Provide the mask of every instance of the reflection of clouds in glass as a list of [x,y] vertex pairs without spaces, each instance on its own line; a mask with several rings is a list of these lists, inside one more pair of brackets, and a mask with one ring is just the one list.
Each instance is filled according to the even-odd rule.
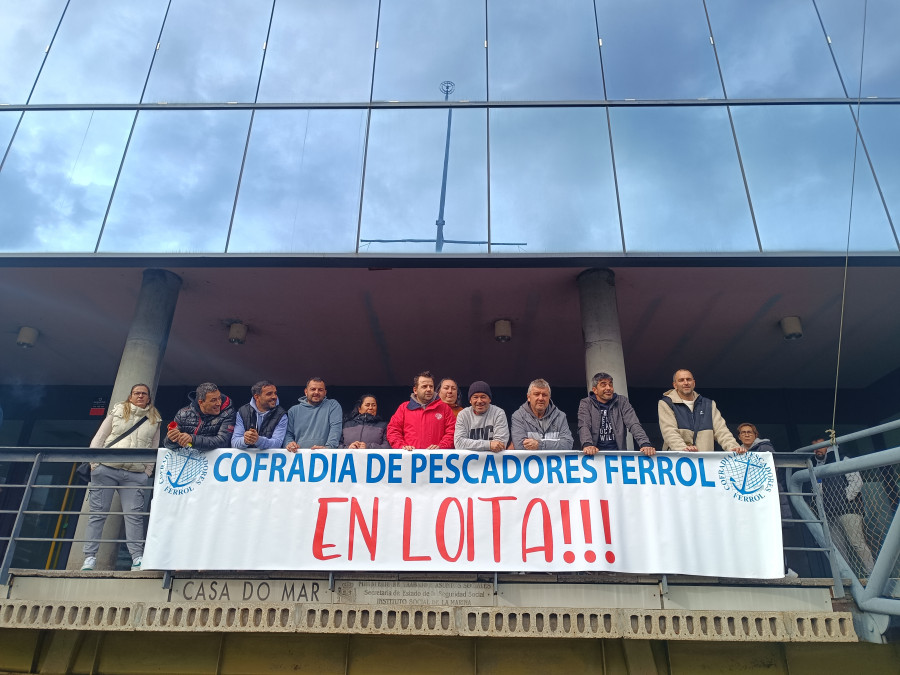
[[[622,245],[613,180],[605,112],[599,109],[582,108],[566,109],[504,109],[491,111],[491,221],[492,241],[527,242],[523,251],[528,253],[578,251],[622,252]],[[517,252],[516,248],[502,247],[496,252]]]
[[45,49],[49,45],[65,5],[65,0],[31,0],[24,2],[13,0],[1,0],[0,5],[0,103],[19,104],[25,103],[44,58]]
[[268,42],[259,95],[260,102],[311,101],[331,101],[338,102],[365,101],[369,100],[378,4],[367,0],[331,0],[323,3],[294,3],[276,2],[271,31]]
[[722,108],[619,108],[610,111],[626,245],[628,252],[753,251],[758,249],[726,110]]
[[[361,239],[435,239],[439,207],[447,124],[447,110],[431,109],[427,110],[377,110],[372,113],[363,202]],[[482,110],[457,109],[453,113],[444,219],[445,223],[444,236],[450,240],[487,241],[486,112]],[[434,244],[395,243],[391,244],[361,244],[360,252],[396,251],[401,253],[434,251]],[[448,245],[444,250],[449,252],[457,249]]]
[[21,112],[4,112],[0,111],[0,158],[5,153],[16,125],[21,115]]
[[[846,249],[850,206],[854,143],[854,129],[851,114],[846,106],[774,106],[737,108],[733,110],[734,121],[764,251],[841,251]],[[850,248],[857,251],[896,250],[883,208],[874,189],[871,173],[863,160],[857,166]]]
[[459,0],[449,3],[444,0],[382,0],[381,7],[373,100],[434,101],[445,100],[438,86],[442,81],[452,80],[457,87],[448,100],[486,100],[485,26],[484,0]]
[[143,102],[252,102],[255,96],[272,3],[249,0],[179,0],[170,6]]
[[712,0],[707,5],[727,94],[731,98],[812,97],[840,97],[844,94],[812,2],[785,2],[781,0]]
[[844,0],[816,0],[826,31],[832,40],[832,46],[850,97],[860,94],[859,83],[860,59],[862,55],[863,25],[865,11],[865,49],[862,96],[900,97],[900,42],[897,38],[897,32],[900,27],[900,5],[894,0],[869,0],[865,3],[848,2]]
[[491,100],[598,100],[603,98],[602,78],[593,3],[589,0],[559,0],[555,2],[525,3],[518,0],[491,0],[488,4],[489,83]]
[[[860,117],[860,128],[870,153],[876,174],[895,227],[900,227],[900,106],[869,105],[861,108]],[[858,167],[863,165],[864,157],[860,149]]]
[[317,110],[313,111],[260,111],[255,115],[228,252],[353,252],[356,246],[359,195],[366,116],[366,112],[356,110],[336,111]]
[[223,252],[250,118],[249,111],[154,111],[140,113],[126,157],[100,245],[102,252]]
[[145,0],[139,3],[110,3],[103,0],[83,0],[70,4],[36,86],[30,103],[101,103],[138,102],[152,57],[167,4],[164,0]]
[[0,176],[0,240],[4,251],[93,251],[134,114],[128,111],[75,111],[71,112],[30,112],[25,114]]
[[611,99],[652,99],[719,98],[723,95],[702,3],[698,0],[596,0],[607,95]]

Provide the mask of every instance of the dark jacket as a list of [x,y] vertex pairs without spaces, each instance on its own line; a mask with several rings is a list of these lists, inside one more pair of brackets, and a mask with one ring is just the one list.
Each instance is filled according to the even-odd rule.
[[[640,424],[635,412],[628,399],[618,394],[614,394],[608,405],[608,417],[614,433],[617,449],[626,450],[626,430],[631,432],[638,448],[652,445]],[[600,425],[600,417],[599,402],[592,391],[587,397],[581,400],[578,411],[578,426],[579,440],[582,448],[595,445]]]
[[347,448],[351,443],[359,441],[365,443],[367,449],[385,449],[391,447],[386,438],[387,423],[378,416],[358,413],[343,423],[340,447]]
[[[223,400],[220,412],[216,415],[206,415],[202,413],[195,399],[193,391],[189,396],[191,403],[177,412],[174,420],[181,432],[191,434],[192,438],[191,445],[198,450],[203,451],[230,447],[231,439],[235,424],[235,410],[230,398],[223,395]],[[164,437],[164,445],[169,449],[177,449],[181,447]]]
[[[789,502],[789,498],[783,493],[786,492],[785,472],[784,469],[776,469],[776,483],[779,494],[779,500],[781,516],[782,519],[789,519],[793,518]],[[775,452],[772,442],[768,439],[756,438],[752,444],[748,451],[755,452]],[[783,523],[781,527],[786,527],[792,525],[792,523]]]

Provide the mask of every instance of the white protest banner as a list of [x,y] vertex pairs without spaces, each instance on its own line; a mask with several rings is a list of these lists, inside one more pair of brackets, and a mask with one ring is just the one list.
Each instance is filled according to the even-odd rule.
[[685,574],[747,578],[775,578],[784,575],[779,506],[772,456],[767,453],[661,453],[651,458],[637,453],[473,453],[454,451],[358,451],[344,450],[247,452],[228,448],[204,453],[191,449],[173,452],[161,448],[143,566],[148,569],[476,571],[602,571]]

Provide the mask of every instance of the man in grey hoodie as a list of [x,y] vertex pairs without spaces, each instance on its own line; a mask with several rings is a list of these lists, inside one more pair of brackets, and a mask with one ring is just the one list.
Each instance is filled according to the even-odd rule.
[[565,414],[552,403],[550,386],[546,380],[536,379],[530,383],[527,392],[527,401],[512,416],[511,432],[513,447],[518,450],[572,450],[574,445],[573,437]]
[[470,407],[464,409],[457,415],[454,436],[454,448],[498,452],[505,449],[509,440],[509,431],[505,412],[500,408],[491,404],[492,393],[488,384],[483,381],[476,381],[470,385],[468,392]]
[[304,390],[304,396],[300,398],[298,404],[292,407],[287,414],[288,421],[285,436],[285,447],[290,453],[302,448],[311,449],[338,448],[340,440],[342,427],[342,411],[340,405],[334,400],[328,399],[324,380],[319,377],[312,377],[308,381]]

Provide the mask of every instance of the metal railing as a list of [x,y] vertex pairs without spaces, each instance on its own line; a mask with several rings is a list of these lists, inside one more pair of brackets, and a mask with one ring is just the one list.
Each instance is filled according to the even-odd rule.
[[821,464],[812,456],[807,468],[793,474],[789,481],[789,490],[799,492],[805,484],[811,486],[816,494],[815,500],[805,496],[791,496],[793,506],[802,517],[820,522],[810,524],[809,528],[817,542],[830,550],[836,576],[850,579],[852,596],[862,611],[900,617],[900,591],[898,587],[900,544],[900,520],[897,516],[900,499],[900,446],[851,459],[840,459],[840,446],[857,440],[900,428],[900,420],[835,439],[835,443],[823,442],[798,450],[805,453],[816,448],[825,448],[837,458]]

